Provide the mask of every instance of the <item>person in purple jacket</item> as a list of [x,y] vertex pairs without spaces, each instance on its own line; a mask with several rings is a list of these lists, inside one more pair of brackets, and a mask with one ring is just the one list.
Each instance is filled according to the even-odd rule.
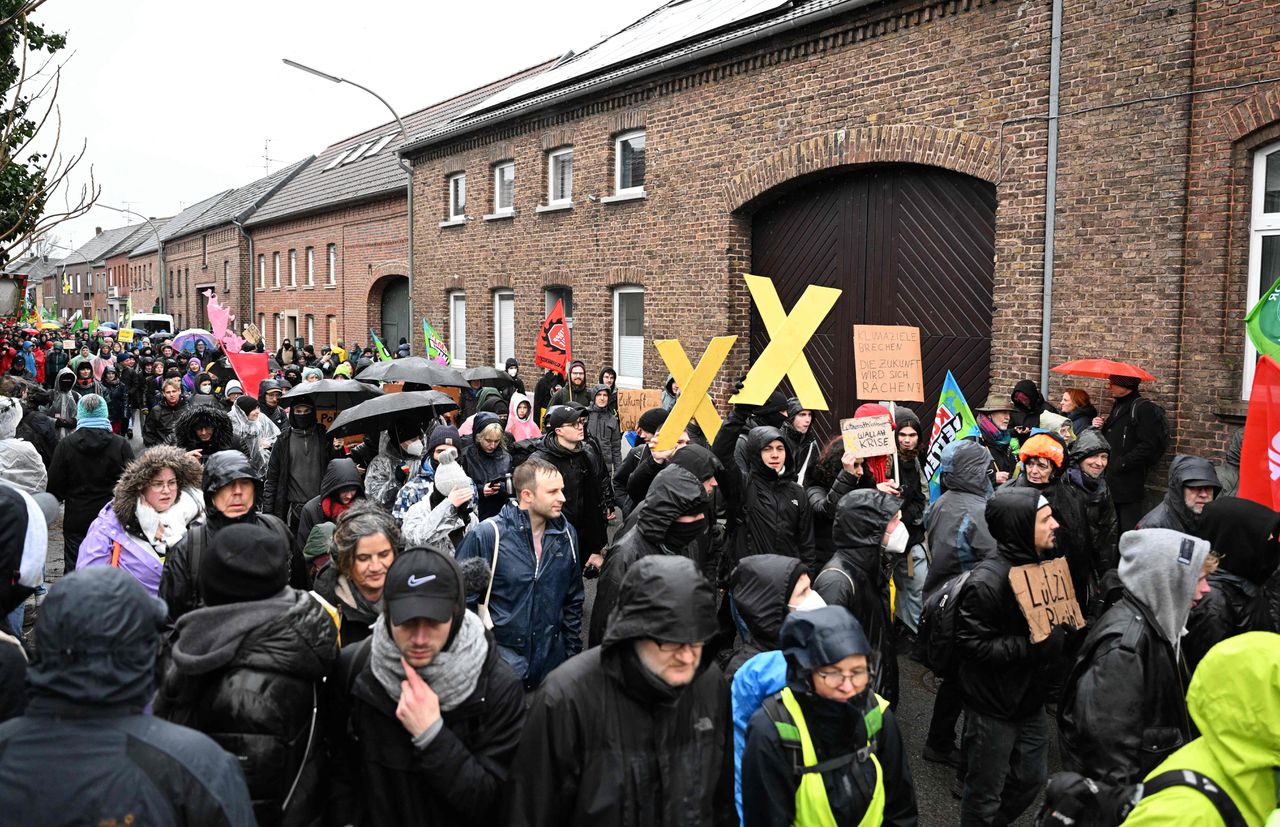
[[204,499],[201,490],[201,465],[175,446],[157,446],[149,449],[126,467],[114,489],[113,499],[104,506],[90,527],[81,546],[76,569],[94,566],[114,566],[124,569],[152,594],[157,594],[166,553],[185,535],[189,527],[204,521]]

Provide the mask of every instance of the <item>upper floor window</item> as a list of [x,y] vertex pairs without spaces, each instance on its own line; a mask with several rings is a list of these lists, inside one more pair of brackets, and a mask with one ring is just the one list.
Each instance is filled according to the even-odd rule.
[[273,252],[273,287],[278,289],[281,285],[281,257],[279,252]]
[[457,173],[447,177],[448,187],[449,209],[448,220],[464,220],[466,205],[466,178],[465,173]]
[[494,166],[494,201],[493,210],[495,214],[509,214],[514,210],[515,166],[514,162],[506,162]]
[[223,288],[224,292],[229,291],[229,260],[224,259],[223,266]]
[[297,250],[292,248],[289,252],[289,286],[296,289],[297,283]]
[[621,195],[630,194],[640,194],[644,192],[645,174],[645,131],[636,131],[619,135],[615,142],[615,194]]
[[[314,285],[315,255],[314,247],[308,247],[305,249],[306,259],[306,285],[309,287]],[[307,340],[314,343],[312,339]]]
[[548,155],[548,205],[553,205],[570,203],[572,199],[573,169],[573,149],[569,147],[552,151]]
[[327,284],[331,286],[336,284],[336,244],[327,244]]
[[[1254,155],[1251,210],[1249,259],[1247,312],[1280,277],[1280,143],[1274,143],[1257,151]],[[1246,334],[1242,398],[1249,399],[1258,353]]]
[[265,254],[260,254],[258,257],[258,285],[259,289],[265,289],[266,285],[266,261]]

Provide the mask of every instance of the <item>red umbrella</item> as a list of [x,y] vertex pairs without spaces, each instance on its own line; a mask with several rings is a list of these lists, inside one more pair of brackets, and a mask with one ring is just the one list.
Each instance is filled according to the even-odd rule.
[[1077,359],[1051,368],[1052,372],[1078,376],[1090,377],[1106,379],[1113,375],[1132,377],[1144,381],[1155,381],[1156,377],[1136,366],[1128,363],[1104,359]]

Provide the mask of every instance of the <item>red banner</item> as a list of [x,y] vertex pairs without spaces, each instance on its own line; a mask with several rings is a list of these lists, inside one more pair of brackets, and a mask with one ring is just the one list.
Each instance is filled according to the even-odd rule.
[[257,398],[259,383],[269,377],[268,357],[267,353],[229,352],[225,354],[231,363],[246,395]]
[[1280,507],[1280,366],[1270,356],[1262,356],[1257,364],[1247,415],[1240,467],[1239,496],[1259,503],[1273,509]]
[[535,365],[565,375],[567,363],[570,359],[570,332],[565,320],[562,300],[557,300],[555,306],[541,325],[535,351]]

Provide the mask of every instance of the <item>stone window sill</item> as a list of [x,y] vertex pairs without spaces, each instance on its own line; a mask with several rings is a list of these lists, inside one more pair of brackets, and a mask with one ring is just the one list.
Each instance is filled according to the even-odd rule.
[[573,209],[573,202],[565,202],[545,205],[538,205],[535,209],[535,213],[546,213],[555,212]]
[[467,218],[463,217],[462,218],[458,218],[441,221],[438,226],[443,229],[464,226]]
[[637,192],[611,195],[602,197],[599,201],[603,204],[608,204],[621,203],[639,200],[643,200],[647,198],[647,193],[642,190]]
[[516,214],[514,210],[507,210],[505,211],[484,215],[482,220],[488,222],[513,219]]

